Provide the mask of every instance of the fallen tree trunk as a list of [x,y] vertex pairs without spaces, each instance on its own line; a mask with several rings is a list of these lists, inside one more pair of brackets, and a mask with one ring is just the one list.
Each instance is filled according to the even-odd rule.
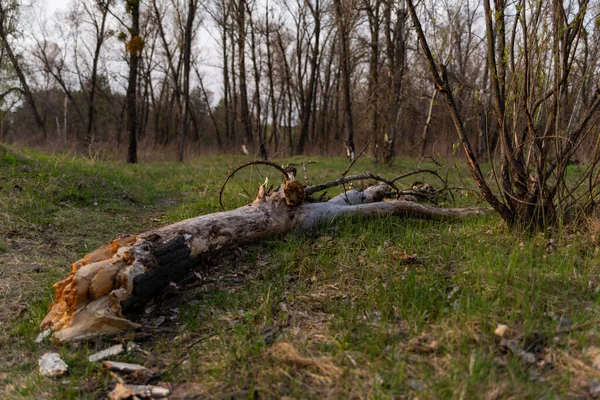
[[290,193],[281,190],[267,197],[262,186],[258,198],[251,204],[234,210],[205,215],[183,221],[135,236],[129,236],[114,241],[90,253],[72,265],[70,277],[55,284],[56,297],[50,311],[41,324],[41,328],[51,330],[55,339],[61,342],[69,342],[104,335],[114,335],[123,330],[140,328],[140,325],[125,318],[123,314],[141,306],[171,282],[181,279],[193,267],[198,265],[202,256],[215,253],[240,244],[297,230],[308,230],[320,224],[342,216],[383,217],[391,215],[440,220],[445,220],[482,213],[477,209],[443,209],[403,200],[382,201],[389,188],[385,183],[367,189],[363,192],[349,191],[326,202],[288,205]]

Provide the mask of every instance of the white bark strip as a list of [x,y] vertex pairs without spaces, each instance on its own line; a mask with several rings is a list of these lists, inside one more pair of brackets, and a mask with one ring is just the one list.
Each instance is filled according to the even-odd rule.
[[477,209],[443,209],[401,200],[381,202],[389,186],[383,184],[369,188],[363,192],[349,191],[323,203],[308,203],[297,206],[287,205],[281,190],[269,198],[261,197],[251,204],[234,210],[205,215],[186,220],[135,236],[122,238],[96,250],[74,264],[68,278],[55,284],[56,297],[51,309],[41,325],[43,329],[52,329],[54,339],[63,342],[68,342],[106,335],[114,335],[123,330],[141,328],[138,324],[130,321],[123,316],[122,311],[139,307],[172,281],[180,279],[193,267],[198,265],[201,256],[218,252],[226,248],[297,230],[308,230],[336,218],[352,216],[369,217],[386,217],[391,215],[438,220],[446,220],[482,213]]

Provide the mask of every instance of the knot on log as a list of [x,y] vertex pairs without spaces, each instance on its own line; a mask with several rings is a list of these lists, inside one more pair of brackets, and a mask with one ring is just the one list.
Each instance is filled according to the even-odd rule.
[[298,180],[294,180],[284,182],[284,192],[287,205],[298,205],[302,203],[306,198],[306,192],[304,187]]

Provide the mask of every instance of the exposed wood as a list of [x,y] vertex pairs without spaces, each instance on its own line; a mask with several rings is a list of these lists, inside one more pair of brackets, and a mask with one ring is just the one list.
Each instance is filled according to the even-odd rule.
[[141,385],[130,385],[119,382],[109,394],[109,399],[114,400],[121,400],[135,398],[133,399],[142,398],[166,398],[170,394],[170,390],[159,386]]
[[136,364],[122,362],[110,361],[104,361],[102,364],[106,369],[121,372],[125,372],[127,373],[147,370],[149,368]]
[[[63,342],[69,342],[105,335],[113,335],[122,330],[137,329],[139,325],[127,319],[123,314],[142,306],[172,281],[180,280],[192,268],[198,265],[203,257],[245,243],[297,230],[309,230],[321,224],[343,216],[377,217],[398,216],[439,220],[446,220],[482,213],[477,209],[443,209],[402,200],[382,201],[390,188],[386,183],[373,186],[362,192],[350,190],[326,202],[297,204],[305,194],[297,192],[304,190],[296,181],[288,181],[296,183],[294,190],[279,190],[268,196],[263,189],[254,203],[234,210],[200,216],[135,236],[129,236],[114,241],[90,253],[73,265],[68,278],[55,284],[56,294],[55,302],[41,325],[43,329],[52,329],[54,339]],[[295,198],[287,199],[291,192]]]

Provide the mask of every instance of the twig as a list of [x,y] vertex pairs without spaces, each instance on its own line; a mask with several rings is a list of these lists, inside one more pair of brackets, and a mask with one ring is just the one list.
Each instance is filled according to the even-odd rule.
[[369,145],[370,143],[370,141],[366,143],[366,144],[363,148],[350,164],[348,168],[343,172],[341,176],[344,177],[345,177],[352,167],[356,162],[362,155]]
[[386,183],[395,190],[398,191],[398,189],[393,182],[380,176],[370,173],[364,173],[366,174],[354,175],[345,177],[332,181],[321,184],[309,186],[305,189],[306,194],[310,195],[317,192],[328,189],[335,186],[340,185],[353,181],[370,179]]
[[556,333],[560,334],[569,333],[575,331],[594,325],[596,325],[600,324],[600,319],[597,320],[589,321],[575,326],[570,328],[564,329],[561,330]]
[[310,186],[310,181],[309,179],[307,169],[305,165],[317,163],[313,161],[306,161],[308,162],[304,162],[301,164],[304,172],[304,177],[306,186]]
[[306,189],[306,194],[309,195],[335,186],[353,181],[371,179],[386,183],[397,192],[400,191],[395,184],[398,180],[414,175],[425,173],[431,174],[435,176],[444,184],[444,188],[447,188],[447,183],[437,172],[437,171],[426,169],[424,170],[418,170],[409,172],[398,176],[390,180],[384,178],[378,175],[370,173],[349,176],[321,184],[309,186]]
[[[358,159],[360,158],[370,143],[370,140],[363,148],[359,153],[357,157],[354,158],[348,167],[342,174],[342,178],[344,178]],[[348,199],[345,184],[342,184],[342,189],[347,202],[349,202]]]
[[425,169],[420,169],[418,170],[412,171],[398,176],[392,179],[391,182],[393,183],[399,180],[410,176],[415,175],[422,173],[427,173],[436,176],[444,185],[446,188],[446,184],[447,180],[445,180],[439,175],[437,171],[433,170]]
[[269,161],[261,160],[255,160],[246,163],[236,168],[236,169],[229,173],[226,179],[223,183],[220,190],[219,195],[219,202],[223,210],[225,210],[222,201],[222,195],[225,187],[228,182],[235,174],[235,173],[244,168],[253,165],[266,165],[275,168],[281,172],[285,181],[289,181],[289,177],[286,171],[279,165],[275,163]]
[[443,165],[432,157],[430,156],[423,156],[420,161],[418,165],[419,170],[421,165],[426,159],[427,159],[431,160],[436,166],[440,167],[444,166]]

